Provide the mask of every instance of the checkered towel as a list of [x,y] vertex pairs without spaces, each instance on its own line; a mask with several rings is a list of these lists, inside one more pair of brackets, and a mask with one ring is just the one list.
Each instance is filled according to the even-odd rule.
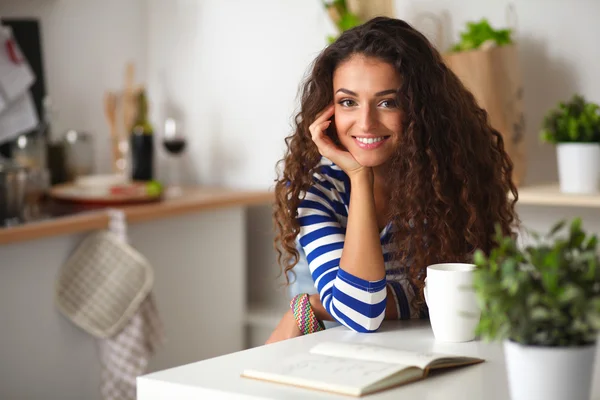
[[[104,400],[136,400],[136,378],[145,373],[149,359],[164,341],[164,329],[157,310],[153,295],[151,292],[142,303],[137,311],[123,330],[110,338],[99,340],[100,357],[102,365],[102,373],[101,392]],[[109,230],[119,236],[123,241],[127,242],[126,226],[124,214],[121,210],[110,210],[110,219]]]
[[141,305],[139,310],[124,329],[113,337],[108,339],[99,340],[100,354],[102,365],[102,375],[101,392],[104,400],[136,400],[136,378],[145,373],[149,359],[163,341],[163,330],[152,294],[150,294]]

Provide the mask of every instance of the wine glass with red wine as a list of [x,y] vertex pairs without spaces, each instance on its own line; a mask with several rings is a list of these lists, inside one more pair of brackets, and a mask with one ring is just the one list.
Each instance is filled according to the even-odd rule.
[[178,160],[184,152],[186,147],[187,141],[186,137],[181,128],[181,124],[175,118],[167,118],[165,121],[162,143],[166,151],[170,156],[171,160],[170,161],[170,182],[168,182],[168,194],[173,195],[180,195],[182,191],[179,175],[179,164]]

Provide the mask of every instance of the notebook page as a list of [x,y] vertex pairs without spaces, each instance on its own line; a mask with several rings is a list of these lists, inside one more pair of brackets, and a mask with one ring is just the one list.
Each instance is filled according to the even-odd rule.
[[453,358],[453,356],[444,354],[434,353],[425,353],[406,351],[383,346],[357,343],[331,342],[324,342],[313,347],[309,353],[334,357],[338,357],[346,359],[365,360],[395,364],[402,366],[415,366],[424,369],[428,364],[437,359],[444,358]]
[[[278,363],[245,370],[242,375],[248,377],[336,392],[356,395],[362,393],[364,389],[405,369],[403,366],[378,362],[336,358],[312,354],[301,354],[282,360]],[[415,369],[408,369],[407,373],[412,379],[415,374]],[[402,377],[398,376],[398,382],[402,382]]]

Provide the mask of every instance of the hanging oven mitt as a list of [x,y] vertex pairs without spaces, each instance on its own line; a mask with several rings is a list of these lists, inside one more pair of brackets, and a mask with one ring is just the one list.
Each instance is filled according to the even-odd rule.
[[148,296],[153,284],[153,271],[149,263],[142,255],[113,233],[106,231],[102,231],[90,235],[80,244],[61,269],[56,286],[56,303],[59,310],[76,325],[97,338],[106,338],[111,337],[123,329],[138,310],[143,300]]

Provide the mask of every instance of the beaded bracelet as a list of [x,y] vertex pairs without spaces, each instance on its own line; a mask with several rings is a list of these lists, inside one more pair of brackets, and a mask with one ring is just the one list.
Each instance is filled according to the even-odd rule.
[[290,307],[292,311],[300,332],[304,335],[324,330],[322,322],[317,319],[311,307],[308,294],[304,293],[296,296],[290,301]]

